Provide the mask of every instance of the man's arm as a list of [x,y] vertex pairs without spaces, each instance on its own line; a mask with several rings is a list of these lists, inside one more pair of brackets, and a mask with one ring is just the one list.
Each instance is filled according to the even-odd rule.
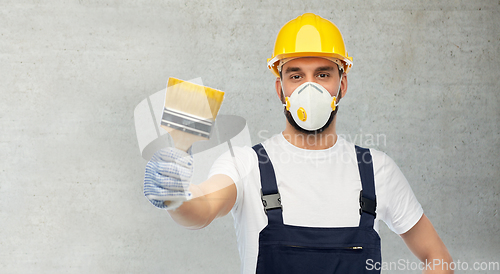
[[[226,175],[219,174],[211,177],[206,181],[198,185],[191,185],[189,189],[193,194],[193,198],[190,200],[185,202],[177,209],[168,211],[172,218],[179,224],[190,229],[199,229],[205,227],[211,223],[215,218],[224,216],[230,212],[236,200],[237,193],[235,184],[231,178]],[[168,206],[168,201],[166,202]]]
[[[429,219],[424,214],[421,218],[410,230],[405,233],[400,235],[414,255],[419,258],[422,262],[427,263],[431,262],[431,270],[427,269],[424,269],[423,273],[454,273],[454,271],[449,268],[452,259],[446,247],[440,238]],[[445,263],[443,268],[443,262]]]

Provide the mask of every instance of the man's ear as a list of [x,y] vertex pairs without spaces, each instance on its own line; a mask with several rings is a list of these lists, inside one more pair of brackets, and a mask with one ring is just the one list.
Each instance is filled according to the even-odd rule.
[[281,101],[283,100],[282,95],[281,86],[281,82],[279,77],[277,77],[275,83],[275,87],[278,97],[280,100]]
[[343,75],[341,83],[341,98],[344,98],[347,92],[348,83],[347,76],[348,75]]

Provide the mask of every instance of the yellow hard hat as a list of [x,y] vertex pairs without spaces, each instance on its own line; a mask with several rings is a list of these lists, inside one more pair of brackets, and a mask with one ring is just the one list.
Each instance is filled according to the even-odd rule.
[[282,27],[276,39],[274,50],[272,57],[267,59],[268,67],[275,76],[279,77],[278,66],[280,60],[287,58],[306,57],[305,56],[334,58],[339,60],[341,65],[343,65],[344,73],[347,74],[352,66],[352,57],[349,57],[345,47],[342,35],[338,28],[332,22],[312,13],[306,13],[290,21]]

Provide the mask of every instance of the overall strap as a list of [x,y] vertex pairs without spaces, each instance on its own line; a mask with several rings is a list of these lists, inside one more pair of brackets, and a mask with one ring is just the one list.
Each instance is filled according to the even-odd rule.
[[376,216],[376,202],[375,187],[373,167],[372,157],[369,149],[358,147],[360,146],[355,146],[359,171],[362,187],[360,194],[360,221],[359,226],[371,226],[373,227]]
[[261,196],[264,209],[268,217],[268,224],[274,223],[275,224],[283,224],[281,200],[278,189],[274,169],[267,153],[262,144],[258,144],[252,147],[256,153],[258,158],[260,174],[261,188]]

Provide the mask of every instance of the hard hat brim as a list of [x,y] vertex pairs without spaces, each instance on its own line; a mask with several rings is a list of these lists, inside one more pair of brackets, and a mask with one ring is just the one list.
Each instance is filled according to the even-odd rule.
[[341,61],[344,65],[344,73],[347,74],[351,68],[353,64],[352,57],[345,57],[339,54],[334,53],[314,52],[295,52],[293,53],[286,53],[277,55],[272,58],[268,58],[267,66],[273,73],[277,77],[279,77],[279,72],[277,67],[280,60],[287,58],[308,57],[328,57],[337,59]]

